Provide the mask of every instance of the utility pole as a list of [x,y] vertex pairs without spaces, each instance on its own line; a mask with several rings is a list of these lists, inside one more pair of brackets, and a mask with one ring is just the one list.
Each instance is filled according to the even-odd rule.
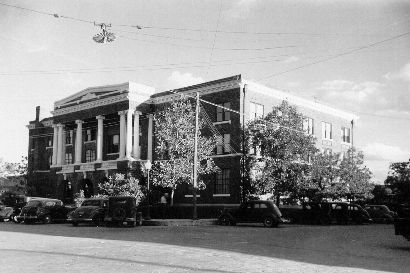
[[196,205],[197,199],[196,193],[197,191],[197,170],[198,154],[197,156],[198,150],[198,139],[199,119],[199,113],[200,109],[199,98],[199,94],[197,91],[196,96],[196,103],[195,124],[195,130],[194,145],[193,172],[193,220],[197,220],[198,219],[197,212],[197,203]]

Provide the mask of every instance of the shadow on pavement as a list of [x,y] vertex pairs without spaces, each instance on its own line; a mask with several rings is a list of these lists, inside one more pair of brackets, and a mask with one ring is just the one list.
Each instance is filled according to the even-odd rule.
[[62,236],[145,242],[230,251],[246,254],[277,258],[320,265],[366,269],[380,271],[406,272],[410,266],[410,260],[409,255],[410,243],[395,234],[391,225],[339,226],[302,226],[284,225],[277,228],[265,228],[261,226],[246,225],[230,226],[201,226],[187,227],[145,226],[133,228],[121,227],[96,227],[85,225],[74,227],[69,224],[31,225],[22,225],[11,223],[1,223],[0,231],[18,232],[56,236]]

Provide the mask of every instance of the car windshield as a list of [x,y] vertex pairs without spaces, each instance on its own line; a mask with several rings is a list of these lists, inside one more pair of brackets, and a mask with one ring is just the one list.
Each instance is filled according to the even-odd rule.
[[87,200],[83,202],[81,206],[100,206],[100,200]]
[[39,207],[43,205],[41,201],[37,200],[32,200],[34,201],[29,201],[27,204],[28,207]]

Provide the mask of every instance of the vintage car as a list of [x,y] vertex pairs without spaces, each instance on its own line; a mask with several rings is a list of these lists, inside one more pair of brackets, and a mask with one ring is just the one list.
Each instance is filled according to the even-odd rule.
[[303,208],[305,212],[305,219],[309,220],[308,222],[312,224],[320,224],[325,225],[334,224],[347,224],[354,223],[359,224],[368,223],[372,222],[372,221],[367,211],[363,209],[360,205],[355,204],[351,204],[344,202],[312,202],[303,204]]
[[14,208],[13,207],[5,206],[4,204],[0,203],[0,222],[4,222],[6,221],[13,220],[14,210]]
[[19,222],[23,222],[27,224],[29,223],[40,222],[47,224],[53,222],[62,221],[66,221],[68,212],[74,209],[69,207],[64,206],[62,201],[57,199],[43,198],[36,198],[29,201],[22,209],[20,213],[15,219]]
[[278,227],[279,224],[284,222],[282,215],[278,207],[274,203],[273,201],[263,200],[253,200],[242,203],[238,208],[228,209],[224,209],[219,218],[219,225],[236,225],[236,223],[262,223],[266,227]]
[[408,240],[410,241],[410,204],[401,204],[399,208],[399,217],[394,219],[394,223],[395,233],[396,235],[400,235],[404,237]]
[[100,226],[103,224],[105,215],[108,205],[108,198],[91,198],[83,201],[80,207],[77,208],[73,211],[69,212],[67,216],[68,218],[67,220],[72,223],[73,226],[78,226],[79,223],[92,223],[96,226]]
[[363,208],[367,211],[374,222],[388,223],[392,223],[394,222],[394,218],[397,217],[397,214],[389,209],[387,206],[383,205],[367,205]]
[[137,225],[142,225],[142,213],[137,211],[136,201],[135,197],[129,196],[115,196],[108,198],[108,205],[105,216],[104,220],[107,224],[111,224],[122,225],[125,223],[129,226],[135,227]]

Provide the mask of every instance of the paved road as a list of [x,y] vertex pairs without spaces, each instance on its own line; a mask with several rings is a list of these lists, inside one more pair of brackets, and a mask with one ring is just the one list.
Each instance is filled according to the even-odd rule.
[[11,223],[0,223],[0,272],[302,272],[409,272],[410,264],[410,243],[400,236],[395,236],[392,225],[335,226],[307,226],[285,225],[275,229],[269,229],[258,226],[243,226],[230,227],[210,226],[188,227],[157,227],[113,228],[82,226],[75,228],[67,224],[35,225],[19,225]]

